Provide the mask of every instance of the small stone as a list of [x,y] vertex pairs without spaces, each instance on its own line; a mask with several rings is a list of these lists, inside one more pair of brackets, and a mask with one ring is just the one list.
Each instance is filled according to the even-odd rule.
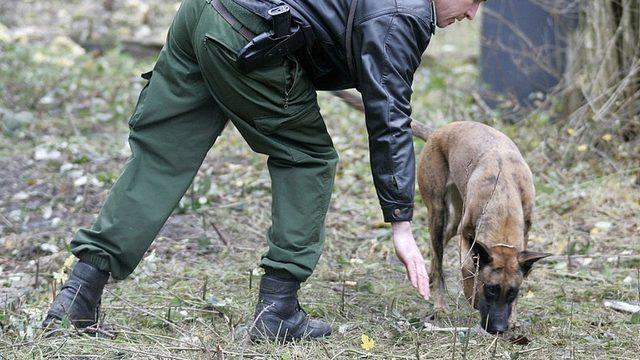
[[594,227],[599,229],[604,232],[608,231],[612,226],[612,224],[611,222],[603,221],[598,221],[594,226]]
[[35,150],[34,159],[37,160],[55,160],[60,158],[62,154],[58,151],[56,150],[52,150],[50,151],[44,148],[38,148]]
[[74,168],[74,164],[70,163],[65,163],[59,167],[61,168],[59,169],[60,173],[63,173],[70,170]]
[[43,209],[43,219],[47,220],[52,216],[52,212],[53,212],[51,207],[49,206],[48,206]]
[[12,200],[17,201],[25,200],[29,198],[29,194],[23,191],[21,191],[17,193],[12,197]]
[[50,254],[55,254],[59,252],[60,251],[58,247],[55,245],[47,243],[44,243],[40,245],[40,249],[45,252],[52,253]]
[[78,178],[74,181],[74,186],[77,187],[83,186],[87,184],[88,180],[88,177],[86,176],[82,176]]

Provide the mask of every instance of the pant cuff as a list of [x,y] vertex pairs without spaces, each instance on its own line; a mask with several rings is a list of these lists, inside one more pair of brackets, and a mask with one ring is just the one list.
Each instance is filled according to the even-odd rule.
[[109,273],[111,272],[110,270],[109,261],[97,255],[93,255],[87,254],[89,255],[82,255],[78,256],[79,260],[82,262],[92,266],[102,271]]
[[266,275],[273,276],[283,279],[290,280],[298,280],[295,276],[288,271],[284,269],[277,269],[264,265],[262,265]]

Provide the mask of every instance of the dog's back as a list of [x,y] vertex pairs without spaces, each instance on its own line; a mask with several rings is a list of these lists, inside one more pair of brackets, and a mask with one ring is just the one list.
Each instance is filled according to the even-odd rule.
[[[533,184],[531,171],[514,143],[505,135],[492,127],[476,122],[463,121],[448,124],[438,129],[430,135],[420,160],[418,181],[421,188],[428,188],[432,178],[429,174],[438,173],[446,178],[444,186],[453,186],[457,189],[466,210],[462,226],[473,227],[473,230],[480,229],[489,238],[482,241],[504,241],[505,238],[522,240],[516,246],[521,250],[526,247],[526,234],[529,227],[535,192]],[[426,190],[426,197],[434,196],[440,189]],[[485,223],[479,224],[481,220]]]

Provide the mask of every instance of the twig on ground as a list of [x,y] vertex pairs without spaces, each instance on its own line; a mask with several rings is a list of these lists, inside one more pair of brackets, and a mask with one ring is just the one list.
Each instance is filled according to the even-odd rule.
[[429,323],[424,323],[425,328],[422,330],[429,332],[461,332],[473,330],[473,328],[471,327],[437,327]]
[[153,317],[159,320],[178,331],[182,336],[188,335],[181,327],[176,324],[166,320],[164,317],[158,315],[153,312],[141,307],[120,295],[106,289],[104,291],[122,301],[130,305],[134,309],[141,312],[146,315]]
[[68,339],[65,339],[60,346],[59,346],[50,354],[45,354],[47,355],[43,357],[45,358],[52,358],[57,355],[57,354],[63,346],[67,343]]
[[98,341],[99,345],[108,348],[122,352],[126,353],[127,352],[132,352],[130,353],[145,355],[149,357],[168,359],[179,360],[188,360],[190,359],[167,354],[156,353],[144,350],[138,350],[130,348],[118,347],[108,342]]
[[492,348],[491,357],[491,358],[495,358],[497,349],[498,338],[498,334],[496,333],[492,342],[487,349],[487,353],[489,349]]
[[219,229],[213,221],[209,221],[210,224],[213,228],[215,232],[216,232],[220,239],[226,247],[229,247],[230,245],[228,238],[224,232]]
[[1,212],[0,215],[0,220],[6,224],[9,228],[13,229],[15,228],[12,222],[7,219]]
[[96,323],[96,325],[82,329],[79,332],[84,334],[97,333],[105,336],[112,340],[116,338],[115,334],[103,329],[101,329]]
[[475,101],[487,116],[488,115],[495,113],[494,112],[487,104],[482,98],[478,92],[479,91],[472,91],[471,94]]
[[583,275],[572,273],[559,272],[554,274],[559,276],[562,277],[571,278],[581,280],[590,281],[595,282],[606,283],[606,280],[599,278]]
[[574,299],[575,295],[572,295],[571,302],[571,311],[569,323],[569,332],[570,352],[570,359],[574,359],[575,349],[573,338],[573,334],[572,329],[573,325],[574,305]]
[[516,352],[520,355],[523,354],[537,351],[543,349],[543,347],[537,347],[535,348],[527,349]]
[[[359,355],[363,357],[369,357],[382,358],[386,359],[391,357],[385,354],[381,355],[368,353],[361,351],[353,349],[342,349],[333,356],[330,360],[333,360],[345,353],[354,353]],[[405,356],[395,354],[392,356],[393,358],[402,359],[415,359],[415,356]]]
[[636,304],[620,301],[612,300],[604,300],[603,305],[608,308],[618,311],[628,313],[635,313],[640,312],[640,302]]
[[[640,255],[636,254],[623,254],[619,255],[605,254],[579,255],[575,255],[571,254],[571,260],[584,259],[595,259],[606,258],[606,260],[611,262],[615,259],[617,261],[632,262],[640,259]],[[558,262],[567,261],[567,255],[554,255],[540,260],[540,263],[554,263]]]

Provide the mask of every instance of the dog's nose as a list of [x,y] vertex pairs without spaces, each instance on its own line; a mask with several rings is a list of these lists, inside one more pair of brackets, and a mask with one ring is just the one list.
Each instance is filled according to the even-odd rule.
[[487,329],[487,333],[488,332],[492,334],[501,334],[507,331],[508,329],[508,324],[501,323],[503,324],[490,324]]

